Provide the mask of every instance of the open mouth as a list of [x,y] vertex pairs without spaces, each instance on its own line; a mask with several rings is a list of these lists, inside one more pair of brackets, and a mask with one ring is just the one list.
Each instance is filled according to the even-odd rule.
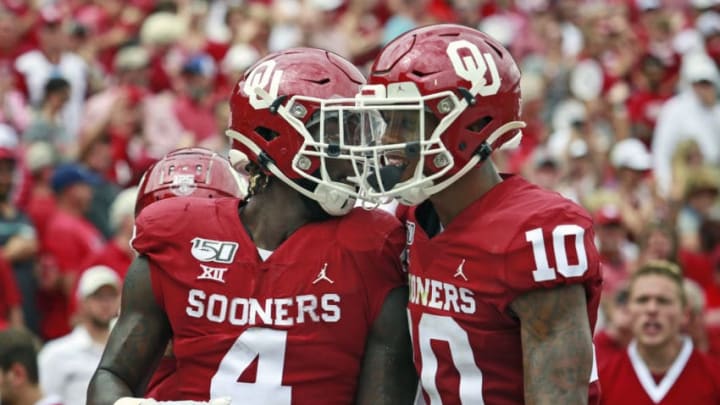
[[661,324],[659,322],[653,321],[647,321],[643,323],[642,328],[643,333],[647,335],[654,336],[662,332],[663,328]]

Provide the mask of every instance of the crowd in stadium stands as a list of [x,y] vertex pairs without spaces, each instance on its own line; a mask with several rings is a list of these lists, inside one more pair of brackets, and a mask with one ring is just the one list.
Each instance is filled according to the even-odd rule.
[[[44,393],[60,395],[67,404],[84,404],[84,390],[108,336],[109,312],[117,311],[121,281],[134,254],[129,246],[133,225],[135,186],[147,166],[178,147],[203,146],[227,155],[228,97],[242,72],[266,53],[296,46],[322,47],[346,57],[366,71],[379,49],[407,29],[436,22],[456,22],[486,31],[508,47],[522,68],[522,117],[528,124],[520,147],[492,155],[501,170],[515,172],[584,206],[594,217],[604,279],[601,322],[598,328],[598,354],[624,347],[634,338],[628,315],[628,281],[635,270],[659,258],[677,263],[684,273],[692,319],[685,328],[697,348],[720,360],[720,5],[720,0],[63,0],[0,0],[0,330],[15,327],[29,329],[42,342],[52,341],[40,351],[39,382]],[[58,382],[59,363],[81,382]]]

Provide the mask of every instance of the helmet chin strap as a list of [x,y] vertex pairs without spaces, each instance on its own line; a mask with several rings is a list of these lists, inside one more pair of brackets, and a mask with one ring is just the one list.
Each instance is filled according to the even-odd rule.
[[[417,185],[402,192],[396,197],[403,205],[417,205],[421,203],[431,196],[445,189],[466,174],[484,159],[476,153],[460,170],[451,176],[437,184],[433,184],[431,180],[426,179]],[[496,141],[500,136],[510,131],[522,129],[527,125],[522,121],[511,121],[497,128],[487,139],[487,144],[490,145]]]
[[[341,216],[346,214],[355,206],[355,199],[349,195],[355,191],[352,186],[340,183],[336,184],[336,187],[347,190],[347,192],[339,190],[333,187],[323,183],[318,183],[313,191],[308,190],[286,176],[276,165],[272,160],[266,157],[264,161],[264,167],[276,177],[295,190],[306,197],[316,201],[324,211],[333,216]],[[227,129],[226,135],[247,147],[251,152],[257,156],[266,156],[262,150],[252,141],[235,130]]]

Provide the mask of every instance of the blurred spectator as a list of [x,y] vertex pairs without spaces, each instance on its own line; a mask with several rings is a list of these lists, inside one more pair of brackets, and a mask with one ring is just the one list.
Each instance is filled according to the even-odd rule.
[[677,239],[673,228],[666,222],[651,222],[646,224],[638,241],[640,251],[638,259],[638,263],[635,267],[641,266],[650,261],[663,260],[673,262],[677,261]]
[[24,318],[27,325],[34,331],[38,330],[40,316],[35,301],[37,286],[37,281],[34,272],[34,260],[38,250],[38,242],[36,232],[28,219],[12,202],[10,197],[12,192],[15,178],[17,158],[14,151],[0,147],[0,260],[9,264],[20,291]]
[[68,33],[62,17],[58,12],[48,8],[43,10],[41,14],[43,21],[39,28],[40,48],[20,55],[16,60],[15,67],[22,77],[22,86],[25,90],[31,103],[39,106],[45,97],[45,85],[50,79],[63,77],[69,83],[70,87],[67,102],[62,112],[63,122],[66,131],[63,138],[55,140],[66,147],[70,146],[74,141],[79,126],[86,93],[88,89],[88,67],[85,61],[78,55],[68,51]]
[[51,144],[46,142],[34,142],[27,147],[25,154],[25,159],[28,172],[29,170],[31,181],[31,188],[29,200],[26,207],[26,211],[37,232],[39,241],[44,240],[46,226],[56,207],[55,196],[51,186],[51,177],[57,160],[57,156]]
[[393,14],[388,20],[385,25],[381,42],[384,46],[403,33],[419,26],[425,25],[432,22],[429,15],[426,12],[429,0],[393,0],[387,3]]
[[29,112],[23,94],[17,89],[16,82],[17,73],[14,69],[14,61],[17,56],[26,50],[19,46],[20,32],[20,28],[17,24],[13,15],[9,12],[0,7],[0,123],[4,123],[11,126],[18,132],[23,132],[29,120]]
[[688,321],[685,330],[692,340],[694,345],[699,351],[707,354],[717,362],[720,358],[720,340],[709,333],[708,328],[705,322],[705,315],[706,303],[704,293],[698,282],[685,278],[683,281],[683,287],[688,303]]
[[[144,101],[148,93],[147,88],[149,55],[142,47],[130,46],[120,50],[115,59],[115,67],[117,74],[117,82],[112,84],[105,90],[92,96],[87,102],[78,150],[78,155],[82,161],[92,160],[96,163],[89,165],[108,179],[122,186],[127,185],[139,176],[139,172],[144,165],[143,161],[146,157],[142,137],[142,129]],[[103,144],[109,146],[110,157],[105,156]],[[99,156],[94,156],[97,148],[101,149]]]
[[44,395],[39,385],[37,356],[38,352],[38,344],[35,336],[26,330],[20,329],[8,329],[0,332],[0,395],[3,405],[63,405],[60,397],[49,395]]
[[604,368],[605,365],[612,357],[625,352],[627,345],[632,340],[631,319],[628,310],[628,291],[626,286],[618,289],[612,294],[612,298],[603,301],[603,312],[606,322],[605,326],[596,333],[593,339],[597,357],[598,364],[598,368]]
[[633,341],[629,345],[627,352],[621,352],[609,359],[599,371],[603,392],[601,403],[608,404],[630,403],[635,404],[679,404],[683,403],[704,404],[718,403],[720,399],[720,370],[713,361],[695,347],[691,338],[682,334],[682,327],[688,320],[688,302],[684,291],[682,275],[678,267],[668,262],[652,262],[638,269],[630,281],[628,306],[632,320]]
[[25,327],[22,304],[22,297],[16,283],[12,268],[4,260],[0,260],[0,331],[10,327],[17,328],[21,328]]
[[590,195],[597,189],[599,182],[598,166],[595,161],[594,156],[590,152],[585,141],[581,139],[575,139],[570,144],[568,151],[567,169],[556,190],[567,198],[572,200],[578,204],[582,204],[584,198]]
[[8,79],[13,79],[14,67],[13,68],[14,61],[19,55],[28,50],[26,45],[21,42],[22,36],[24,33],[22,28],[18,23],[16,16],[10,11],[0,5],[0,70]]
[[720,220],[711,218],[706,218],[701,224],[699,229],[700,247],[700,251],[692,251],[684,249],[680,249],[678,253],[679,261],[686,270],[685,276],[697,282],[702,286],[706,300],[707,307],[709,311],[707,320],[708,324],[714,327],[720,327]]
[[697,252],[701,250],[700,226],[705,219],[709,217],[713,208],[718,202],[718,194],[720,190],[720,171],[711,167],[702,167],[688,173],[687,182],[683,202],[684,203],[678,215],[677,222],[677,229],[679,237],[679,246],[681,250],[692,252]]
[[214,76],[216,72],[216,65],[210,56],[205,54],[199,54],[190,57],[183,65],[179,81],[176,86],[177,98],[174,107],[175,116],[185,131],[193,135],[193,144],[208,147],[215,142],[219,134],[213,114],[213,110],[215,101],[213,91]]
[[113,233],[112,237],[102,250],[91,258],[89,265],[104,265],[113,269],[122,280],[128,269],[135,254],[130,245],[130,241],[133,235],[134,229],[134,222],[135,202],[138,192],[137,187],[131,187],[120,192],[115,199],[112,204],[109,211],[109,224]]
[[551,190],[555,190],[558,188],[561,177],[561,169],[560,164],[557,158],[546,151],[541,146],[534,151],[528,170],[526,174],[529,180],[542,187]]
[[637,247],[627,239],[627,231],[623,224],[621,214],[617,206],[608,204],[603,206],[596,211],[595,218],[596,244],[601,257],[601,262],[603,269],[603,293],[612,294],[630,277],[631,264],[637,259]]
[[38,141],[46,142],[62,149],[59,150],[67,155],[69,146],[66,141],[67,137],[66,121],[61,115],[62,110],[68,101],[70,96],[70,84],[64,78],[59,77],[49,79],[45,85],[41,102],[34,111],[30,122],[22,137],[25,143],[30,143]]
[[617,203],[623,220],[623,224],[635,239],[639,237],[647,224],[655,217],[654,197],[652,188],[648,180],[648,176],[652,163],[652,157],[643,143],[634,138],[627,138],[615,144],[610,155],[610,161],[616,172],[617,186],[614,191],[617,197]]
[[226,97],[235,85],[242,77],[245,71],[260,58],[260,54],[251,46],[246,44],[236,44],[229,49],[222,60],[220,66],[224,88],[219,94]]
[[602,144],[601,136],[595,132],[590,122],[587,107],[580,101],[573,99],[568,99],[559,104],[553,115],[552,125],[554,130],[550,135],[547,141],[548,152],[562,161],[567,160],[572,142],[576,140],[581,140],[585,142],[589,154],[594,155],[601,153],[606,149]]
[[59,396],[65,404],[85,405],[88,384],[99,363],[110,333],[110,324],[112,319],[118,316],[120,304],[120,279],[112,269],[104,266],[95,266],[85,270],[79,280],[76,295],[79,305],[79,322],[70,334],[46,343],[38,356],[40,382],[43,392]]
[[56,168],[51,180],[52,187],[57,197],[57,208],[48,222],[42,246],[45,254],[43,265],[41,281],[44,287],[41,293],[40,307],[45,315],[41,325],[42,336],[46,339],[57,338],[70,332],[70,319],[72,307],[72,290],[83,265],[94,254],[103,248],[103,239],[99,231],[84,217],[90,206],[92,199],[93,185],[98,184],[98,177],[78,164],[64,164]]
[[96,177],[96,181],[92,185],[92,199],[85,216],[103,236],[104,238],[108,238],[112,235],[112,231],[110,227],[108,213],[111,205],[116,196],[119,192],[120,188],[117,183],[112,180],[111,173],[113,160],[111,139],[109,135],[102,135],[85,143],[79,162],[79,163]]
[[648,54],[641,58],[637,67],[631,72],[630,81],[633,91],[629,92],[625,105],[626,111],[621,117],[628,122],[621,124],[627,128],[628,134],[618,134],[622,139],[630,135],[640,140],[647,146],[651,145],[653,132],[662,106],[668,98],[672,96],[675,84],[675,75],[669,74],[667,68],[659,58]]
[[147,17],[140,28],[139,35],[142,45],[148,50],[150,58],[149,89],[156,93],[171,89],[171,76],[179,70],[181,62],[177,60],[182,57],[173,52],[173,46],[185,33],[187,28],[186,23],[183,19],[173,13],[164,11],[154,13]]
[[352,58],[351,42],[359,40],[352,34],[345,31],[345,26],[341,24],[343,15],[346,15],[343,6],[343,0],[311,0],[305,2],[306,9],[305,24],[305,41],[308,46],[326,49],[347,58]]
[[679,94],[671,98],[663,107],[659,116],[652,141],[653,167],[659,193],[667,198],[673,181],[671,164],[673,155],[679,142],[692,138],[697,142],[706,164],[716,165],[720,164],[720,139],[717,135],[720,131],[720,103],[718,103],[717,88],[720,84],[720,73],[712,60],[706,54],[690,54],[683,58],[681,78],[686,86]]
[[175,93],[165,92],[152,97],[147,100],[144,128],[149,154],[158,159],[174,149],[196,145],[216,150],[224,143],[217,128],[214,113],[215,97],[212,92],[215,70],[214,61],[207,55],[202,54],[190,57],[183,65],[181,74],[174,83]]

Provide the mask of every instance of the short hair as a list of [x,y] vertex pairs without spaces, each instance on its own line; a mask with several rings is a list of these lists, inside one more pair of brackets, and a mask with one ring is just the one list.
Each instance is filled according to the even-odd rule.
[[6,372],[11,368],[13,364],[21,364],[26,370],[29,381],[33,384],[38,384],[39,380],[38,373],[38,362],[37,364],[38,349],[36,345],[36,337],[31,333],[23,329],[15,328],[0,331],[0,369]]
[[70,84],[65,78],[61,77],[52,77],[45,83],[44,90],[45,97],[46,99],[50,96],[59,92],[70,88]]
[[633,288],[639,278],[650,275],[656,275],[668,278],[670,280],[678,287],[678,292],[681,303],[684,308],[687,304],[687,297],[683,286],[684,282],[683,274],[681,269],[677,264],[663,260],[654,260],[648,262],[635,271],[630,278],[629,287],[630,296],[632,296]]

